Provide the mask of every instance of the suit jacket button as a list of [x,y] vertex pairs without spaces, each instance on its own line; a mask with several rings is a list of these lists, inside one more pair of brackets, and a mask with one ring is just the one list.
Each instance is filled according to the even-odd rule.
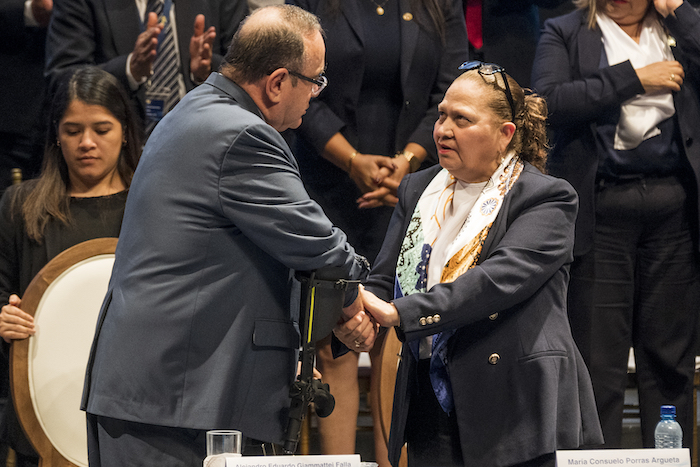
[[693,143],[693,139],[692,137],[688,137],[685,141],[685,145],[688,147],[692,145]]
[[410,21],[413,19],[413,15],[409,12],[407,12],[403,14],[402,17],[404,21]]
[[404,102],[404,107],[405,109],[409,109],[410,107],[410,100],[409,102],[408,100]]
[[492,320],[492,321],[497,319],[499,315],[498,313],[494,313],[494,314],[489,315],[489,319]]
[[441,319],[441,316],[439,314],[435,314],[432,318],[434,323],[439,323]]
[[490,364],[495,365],[499,362],[500,358],[500,356],[496,353],[494,353],[490,355],[488,360]]
[[421,326],[425,326],[427,321],[425,317],[421,317],[419,320],[419,322]]
[[426,319],[427,324],[433,324],[434,320],[433,322],[433,318],[432,316],[428,316]]

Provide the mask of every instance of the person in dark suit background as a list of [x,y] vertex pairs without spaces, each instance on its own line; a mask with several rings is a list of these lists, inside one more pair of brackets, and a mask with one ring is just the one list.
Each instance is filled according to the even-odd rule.
[[52,9],[52,0],[33,0],[28,3],[23,0],[6,0],[0,6],[0,79],[4,86],[3,97],[0,101],[0,195],[12,182],[12,169],[19,168],[24,179],[28,179],[38,175],[42,158],[45,127],[44,103],[45,85],[43,74],[46,31]]
[[[19,180],[33,178],[39,174],[42,160],[45,131],[45,114],[44,110],[45,90],[45,81],[43,75],[46,29],[52,9],[52,0],[33,0],[28,3],[23,0],[8,0],[0,3],[0,81],[4,84],[3,96],[0,100],[0,196],[15,180],[13,171],[19,168]],[[0,413],[2,413],[9,395],[9,370],[5,359],[0,359]],[[7,459],[7,447],[0,441],[0,463]],[[0,427],[0,432],[7,430],[7,427]]]
[[521,87],[499,67],[474,61],[463,64],[465,71],[449,88],[438,108],[439,114],[433,133],[440,165],[405,177],[399,189],[399,200],[381,251],[362,292],[363,306],[382,326],[394,326],[403,345],[396,382],[389,446],[389,460],[397,467],[402,447],[407,442],[409,466],[555,466],[555,452],[602,440],[590,378],[570,331],[565,307],[569,266],[573,259],[574,227],[578,205],[575,191],[568,182],[542,174],[546,160],[546,104],[542,96],[525,95]]
[[580,195],[580,203],[569,292],[569,313],[573,334],[590,370],[607,448],[619,448],[622,440],[622,421],[630,346],[634,347],[643,447],[654,447],[654,431],[661,404],[676,404],[678,420],[684,430],[683,446],[690,446],[696,418],[693,405],[700,271],[698,266],[700,201],[698,191],[700,175],[700,102],[700,14],[684,0],[632,0],[628,2],[581,0],[575,12],[546,21],[533,68],[533,86],[548,99],[554,143],[548,167],[552,174],[569,180]]
[[[238,429],[244,434],[244,452],[261,453],[262,443],[283,443],[290,404],[289,390],[295,375],[299,346],[299,284],[293,280],[294,272],[335,268],[350,280],[364,278],[369,266],[305,191],[295,158],[279,132],[299,126],[311,99],[325,89],[325,47],[317,17],[289,4],[261,8],[252,13],[236,33],[219,73],[212,73],[207,81],[186,95],[157,126],[147,142],[130,189],[112,275],[98,324],[86,376],[83,407],[87,412],[90,466],[159,465],[200,467],[205,456],[205,430]],[[346,295],[344,344],[370,349],[377,329],[361,310],[356,287]]]
[[[51,88],[60,74],[80,65],[97,65],[116,76],[131,94],[135,109],[147,125],[147,94],[150,76],[163,26],[155,13],[148,13],[149,0],[55,0],[53,18],[49,27],[46,48],[46,73]],[[171,86],[178,90],[180,98],[195,86],[205,80],[211,71],[217,70],[240,21],[249,13],[246,0],[180,0],[171,4],[169,19],[175,18],[175,44],[179,59],[177,70],[177,83]]]
[[469,37],[470,57],[475,60],[496,63],[504,67],[513,78],[524,87],[530,87],[530,76],[540,29],[540,25],[538,8],[555,8],[571,0],[463,0]]
[[[467,38],[460,0],[395,0],[375,2],[368,0],[287,0],[319,16],[326,33],[329,89],[312,102],[301,126],[295,132],[294,151],[299,161],[302,177],[312,198],[317,200],[332,221],[347,233],[350,243],[372,262],[379,251],[395,201],[396,187],[405,174],[416,171],[423,161],[427,167],[437,161],[431,136],[437,105],[447,87],[457,74],[457,66],[467,58]],[[351,352],[334,360],[327,340],[318,345],[318,366],[338,402],[336,410],[328,417],[318,421],[323,454],[350,454],[355,452],[355,437],[359,404],[359,388],[357,379],[358,353]],[[386,465],[385,444],[382,437],[376,400],[377,372],[372,374],[371,404],[375,429],[375,456],[380,465]],[[378,344],[370,355],[374,361],[382,345]]]

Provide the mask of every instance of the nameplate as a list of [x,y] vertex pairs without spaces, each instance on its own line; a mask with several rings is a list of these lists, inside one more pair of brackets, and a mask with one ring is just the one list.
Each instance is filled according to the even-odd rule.
[[289,456],[258,456],[226,457],[226,467],[361,467],[360,455],[355,455],[311,455]]
[[583,466],[612,467],[658,467],[691,467],[690,457],[688,448],[680,449],[609,449],[587,450],[564,450],[556,452],[556,467]]

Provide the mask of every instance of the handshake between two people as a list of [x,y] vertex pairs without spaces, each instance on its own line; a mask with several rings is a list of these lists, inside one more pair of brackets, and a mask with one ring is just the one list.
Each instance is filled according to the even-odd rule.
[[333,331],[337,338],[350,349],[356,352],[371,351],[381,326],[388,327],[398,326],[400,322],[398,311],[392,302],[387,302],[379,298],[371,292],[365,290],[361,284],[358,290],[358,296],[351,305],[343,309],[343,313]]

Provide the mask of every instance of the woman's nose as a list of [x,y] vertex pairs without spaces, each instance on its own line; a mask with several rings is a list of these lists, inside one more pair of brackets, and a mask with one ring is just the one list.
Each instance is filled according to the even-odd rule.
[[83,134],[81,139],[80,142],[79,147],[89,149],[87,148],[91,148],[95,146],[95,138],[94,140],[95,133],[90,130],[86,130]]

